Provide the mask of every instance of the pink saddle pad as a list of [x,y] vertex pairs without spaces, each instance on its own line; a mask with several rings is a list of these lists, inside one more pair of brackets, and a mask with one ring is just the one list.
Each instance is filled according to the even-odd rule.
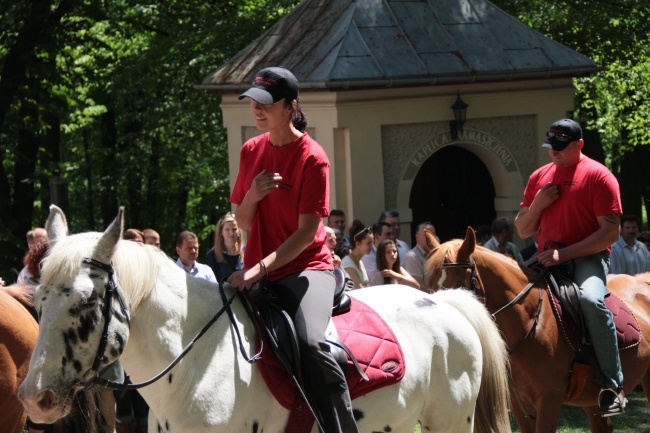
[[[610,292],[610,295],[605,298],[605,303],[608,309],[612,312],[617,333],[619,351],[631,348],[639,344],[641,337],[641,332],[640,327],[634,315],[627,305],[616,295]],[[579,329],[568,312],[564,311],[558,298],[554,295],[550,289],[546,289],[552,306],[554,314],[557,320],[564,338],[574,351],[577,351],[581,343],[582,336]]]
[[[351,310],[346,313],[333,318],[340,340],[349,348],[368,377],[369,381],[363,379],[352,364],[352,360],[348,360],[349,367],[346,377],[352,400],[379,388],[398,383],[405,375],[405,364],[403,352],[392,330],[376,312],[364,303],[356,299],[352,299]],[[282,406],[291,410],[295,406],[297,399],[297,390],[290,377],[283,368],[272,352],[269,344],[264,344],[262,359],[258,364],[262,375],[273,395]]]

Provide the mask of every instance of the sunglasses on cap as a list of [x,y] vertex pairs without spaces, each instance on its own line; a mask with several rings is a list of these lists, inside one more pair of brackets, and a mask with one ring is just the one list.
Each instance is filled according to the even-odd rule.
[[365,228],[356,234],[354,235],[353,240],[356,242],[359,237],[362,239],[366,236],[364,235],[371,233],[371,228],[369,227],[367,227]]
[[576,139],[566,134],[559,134],[549,131],[546,132],[546,137],[550,139],[554,139],[561,142],[568,142],[575,141]]

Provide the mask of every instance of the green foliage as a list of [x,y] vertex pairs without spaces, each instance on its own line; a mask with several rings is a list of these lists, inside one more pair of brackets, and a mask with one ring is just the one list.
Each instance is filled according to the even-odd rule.
[[[0,14],[0,91],[13,71],[19,80],[4,116],[0,118],[0,216],[0,274],[10,283],[15,277],[24,246],[24,233],[33,226],[43,226],[49,202],[49,182],[57,172],[69,182],[69,223],[71,231],[102,230],[116,214],[118,204],[126,206],[126,227],[153,228],[160,232],[166,253],[174,254],[174,235],[185,229],[197,232],[206,248],[212,243],[211,232],[218,218],[229,209],[227,137],[221,121],[220,98],[192,88],[296,5],[297,1],[280,0],[209,2],[167,0],[148,5],[128,0],[105,2],[94,0],[35,0],[31,3],[1,2]],[[7,61],[13,49],[26,61],[24,72]],[[28,19],[44,32],[27,39]],[[34,46],[17,45],[24,37]]]
[[650,87],[648,83],[650,60],[648,42],[650,31],[650,2],[635,0],[612,0],[604,1],[582,0],[563,0],[552,2],[541,0],[497,0],[493,2],[526,24],[558,42],[562,43],[591,58],[602,68],[601,72],[589,77],[575,79],[576,93],[576,115],[586,127],[600,132],[603,146],[610,167],[617,168],[617,161],[633,147],[650,144],[650,131],[648,127],[650,104]]

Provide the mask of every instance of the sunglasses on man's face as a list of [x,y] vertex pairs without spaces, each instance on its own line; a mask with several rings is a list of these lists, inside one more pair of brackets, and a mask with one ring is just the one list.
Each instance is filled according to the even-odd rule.
[[549,138],[553,138],[561,142],[569,142],[574,141],[576,140],[572,137],[566,134],[559,134],[549,131],[547,132],[546,133],[546,137]]

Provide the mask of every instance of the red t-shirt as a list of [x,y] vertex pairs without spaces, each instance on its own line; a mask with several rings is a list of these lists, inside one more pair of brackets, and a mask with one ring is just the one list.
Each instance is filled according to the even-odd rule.
[[[277,147],[271,145],[268,132],[248,140],[243,146],[240,153],[240,168],[230,201],[240,206],[255,177],[264,169],[269,173],[278,173],[283,177],[279,187],[260,201],[252,224],[245,250],[244,264],[247,269],[253,267],[262,259],[279,248],[298,228],[299,214],[316,214],[326,218],[329,213],[329,160],[321,146],[306,133],[288,145]],[[321,219],[314,241],[291,262],[272,272],[269,277],[273,281],[306,269],[333,270],[331,255],[326,244],[326,233]]]
[[530,177],[524,192],[524,198],[520,206],[529,207],[538,191],[545,185],[550,182],[556,185],[559,191],[559,198],[546,208],[542,212],[538,237],[538,250],[543,251],[547,241],[558,242],[565,245],[572,245],[584,239],[599,229],[597,217],[614,214],[622,216],[622,210],[619,186],[616,178],[606,167],[584,155],[577,164],[569,167],[559,167],[550,163],[535,171]]

